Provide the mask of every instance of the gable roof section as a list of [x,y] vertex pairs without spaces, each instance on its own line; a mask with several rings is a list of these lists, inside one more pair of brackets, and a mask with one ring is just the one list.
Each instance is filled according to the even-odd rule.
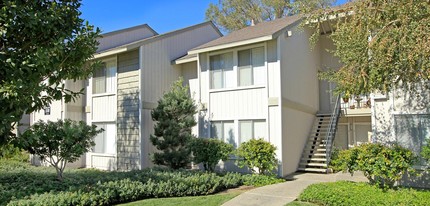
[[125,44],[112,48],[98,52],[94,55],[94,58],[99,58],[119,53],[135,49],[142,45],[152,42],[156,41],[182,33],[188,31],[201,27],[208,26],[206,25],[211,25],[217,33],[221,36],[223,36],[221,32],[219,30],[211,21],[206,21],[208,22],[205,22],[188,27],[176,30],[162,34],[153,36],[139,40],[135,41]]
[[265,22],[260,23],[254,26],[249,26],[239,30],[235,31],[223,37],[219,38],[195,48],[189,51],[189,54],[192,54],[209,51],[231,47],[236,46],[264,41],[270,40],[277,36],[283,29],[289,26],[297,24],[302,17],[299,15],[295,15],[282,18],[271,21]]
[[101,36],[102,37],[97,39],[99,43],[97,51],[99,53],[110,49],[115,47],[135,41],[158,35],[158,33],[152,29],[149,25],[145,24],[141,24],[143,25],[140,25],[115,31],[106,33],[101,35]]

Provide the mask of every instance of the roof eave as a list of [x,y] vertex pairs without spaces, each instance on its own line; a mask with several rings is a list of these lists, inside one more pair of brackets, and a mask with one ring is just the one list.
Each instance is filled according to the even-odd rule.
[[271,40],[273,39],[273,35],[268,35],[266,36],[260,37],[246,40],[235,42],[225,44],[209,47],[198,49],[192,50],[188,52],[189,55],[194,54],[202,53],[207,52],[224,49],[240,46],[257,43]]

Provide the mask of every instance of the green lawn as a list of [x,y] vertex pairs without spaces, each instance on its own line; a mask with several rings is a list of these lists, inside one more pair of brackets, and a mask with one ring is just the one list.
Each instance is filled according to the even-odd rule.
[[168,206],[218,206],[224,203],[240,194],[240,192],[233,192],[231,193],[225,193],[205,196],[187,197],[165,198],[159,198],[149,199],[128,203],[120,205],[122,206],[161,206],[159,205]]
[[[360,183],[344,181],[337,181],[339,182],[321,183],[311,185],[302,192],[298,198],[298,201],[309,202],[319,205],[328,205],[335,206],[339,205],[356,206],[379,205],[392,206],[399,205],[404,206],[408,205],[421,206],[426,206],[430,205],[430,190],[423,190],[408,188],[386,189],[381,189],[368,183],[358,182]],[[305,206],[305,203],[297,202],[288,204],[288,206]]]
[[319,206],[317,205],[312,203],[304,202],[297,201],[293,201],[293,202],[286,204],[286,206]]

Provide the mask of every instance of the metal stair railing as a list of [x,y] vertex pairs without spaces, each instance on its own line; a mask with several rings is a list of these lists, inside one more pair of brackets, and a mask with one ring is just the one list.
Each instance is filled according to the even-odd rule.
[[329,165],[331,160],[331,156],[334,140],[336,133],[338,120],[340,115],[341,109],[340,97],[341,95],[339,94],[336,99],[336,102],[334,106],[333,111],[330,117],[330,120],[328,130],[326,137],[326,156],[327,162],[326,160],[327,166]]

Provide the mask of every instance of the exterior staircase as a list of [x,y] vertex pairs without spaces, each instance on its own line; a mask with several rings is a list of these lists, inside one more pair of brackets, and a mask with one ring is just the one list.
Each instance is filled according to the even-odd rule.
[[327,173],[328,165],[330,162],[331,152],[339,118],[340,114],[340,96],[338,96],[336,103],[331,114],[317,114],[315,121],[310,133],[308,140],[305,145],[303,153],[299,164],[298,171],[308,172]]

